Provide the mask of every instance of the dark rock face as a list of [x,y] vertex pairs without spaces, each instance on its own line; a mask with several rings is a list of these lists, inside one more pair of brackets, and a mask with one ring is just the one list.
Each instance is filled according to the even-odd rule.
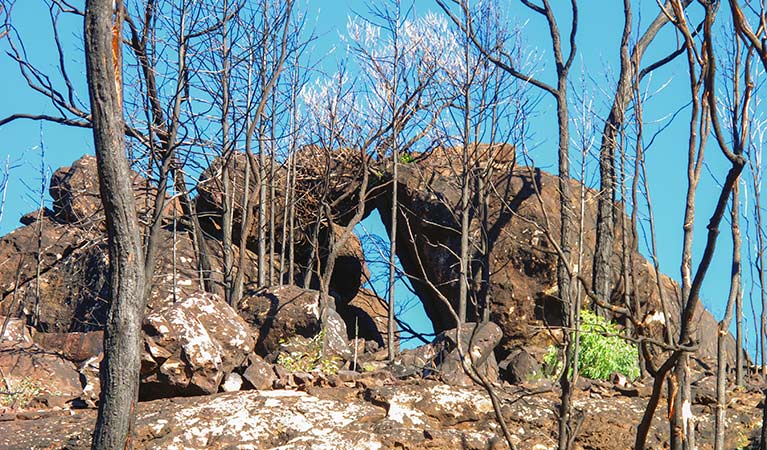
[[253,351],[255,341],[252,330],[232,308],[215,295],[200,293],[154,312],[145,318],[143,327],[145,351],[142,358],[141,381],[141,395],[145,398],[154,398],[178,395],[194,395],[215,393],[226,375],[243,365],[249,353]]
[[[243,153],[236,153],[226,161],[220,158],[215,159],[209,168],[204,171],[197,186],[196,208],[202,219],[202,223],[210,233],[219,234],[223,225],[222,221],[224,200],[223,165],[228,164],[230,181],[234,204],[232,233],[234,243],[239,244],[241,240],[243,195],[245,191],[247,164],[247,155]],[[279,204],[284,204],[284,188],[286,177],[286,170],[282,167],[278,167],[273,182],[276,186],[275,193],[279,197],[274,200]],[[255,220],[248,231],[249,238],[246,247],[253,251],[257,251],[258,226]],[[252,175],[248,173],[248,192],[251,199],[258,186],[257,182]],[[276,225],[279,231],[276,235],[281,236],[282,224],[282,215],[275,212],[275,219],[281,221]],[[259,211],[258,198],[255,203],[251,205],[251,213],[257,215]],[[271,209],[265,212],[267,219],[271,214]]]
[[60,224],[44,216],[41,220],[16,230],[0,239],[0,314],[15,316],[25,316],[41,330],[54,332],[85,331],[97,328],[105,316],[104,300],[107,294],[105,235],[76,227]]
[[240,314],[253,328],[258,334],[256,349],[259,354],[265,356],[279,350],[280,342],[297,335],[310,338],[320,332],[320,292],[304,289],[290,285],[277,287],[269,288],[258,292],[245,295],[239,306]]
[[[322,205],[323,198],[333,201],[332,211],[334,224],[346,226],[358,205],[358,191],[362,178],[359,150],[339,149],[330,151],[311,146],[302,149],[294,156],[295,162],[294,173],[290,173],[291,183],[296,183],[292,201],[295,207],[295,242],[301,245],[309,242]],[[203,174],[197,187],[199,194],[196,200],[199,213],[208,219],[211,230],[221,229],[224,197],[223,170],[224,164],[228,164],[231,190],[234,200],[233,238],[236,243],[240,242],[242,200],[246,185],[247,156],[243,153],[236,153],[225,161],[218,157]],[[274,174],[268,173],[269,185],[274,185],[274,202],[280,209],[274,211],[275,229],[275,239],[278,246],[283,245],[282,238],[286,207],[288,172],[284,166],[275,167]],[[255,252],[257,243],[257,224],[253,223],[249,233],[248,247]],[[256,191],[257,183],[251,175],[248,182],[250,196]],[[258,214],[259,204],[251,204],[253,214]],[[273,215],[267,204],[265,213],[267,218]]]
[[[58,223],[44,217],[42,222],[23,227],[0,239],[0,258],[5,257],[0,273],[0,314],[29,317],[29,322],[45,332],[85,332],[103,329],[108,311],[109,260],[105,234]],[[162,229],[160,233],[156,267],[152,274],[153,285],[148,302],[148,310],[156,309],[200,290],[201,286],[197,258],[189,232]],[[213,245],[213,285],[220,287],[222,282],[222,269],[221,258],[217,256]],[[37,247],[40,226],[42,224],[40,274],[37,278]]]
[[[362,288],[352,300],[346,304],[336,300],[336,309],[345,322],[348,333],[349,339],[360,338],[372,342],[379,348],[386,348],[388,330],[387,326],[388,316],[387,302],[368,289]],[[399,341],[399,336],[395,334],[395,342]]]
[[[547,222],[552,239],[559,240],[559,197],[556,177],[531,167],[509,167],[492,175],[493,191],[488,199],[487,235],[492,249],[485,259],[478,248],[482,231],[479,213],[475,214],[470,224],[470,240],[476,244],[472,257],[471,271],[475,280],[475,294],[468,308],[468,321],[481,317],[485,304],[489,304],[491,320],[499,325],[503,332],[500,355],[504,358],[516,344],[543,347],[551,343],[548,333],[540,333],[543,324],[560,325],[562,321],[557,294],[556,272],[557,256],[543,228]],[[453,328],[455,324],[440,297],[449,299],[457,311],[459,268],[457,257],[460,249],[460,187],[456,159],[436,151],[433,155],[410,164],[401,164],[399,172],[400,232],[398,236],[398,255],[406,271],[417,278],[428,279],[431,283],[414,281],[414,286],[437,332]],[[636,283],[628,301],[638,300],[642,313],[663,311],[655,271],[627,236],[631,272]],[[584,280],[591,281],[591,265],[595,243],[596,193],[571,180],[573,199],[584,198],[582,267],[578,270]],[[716,335],[702,331],[715,327],[715,319],[702,308],[698,308],[700,349],[698,357],[713,358],[716,352]],[[623,300],[623,236],[617,232],[612,263],[613,302],[621,304]],[[679,288],[673,280],[661,274],[660,279],[671,328],[676,330],[679,313]],[[376,201],[385,225],[389,228],[390,195],[381,195]],[[488,284],[481,283],[483,259],[492,275]],[[734,358],[734,339],[728,339],[728,361]],[[618,216],[618,231],[625,216]]]

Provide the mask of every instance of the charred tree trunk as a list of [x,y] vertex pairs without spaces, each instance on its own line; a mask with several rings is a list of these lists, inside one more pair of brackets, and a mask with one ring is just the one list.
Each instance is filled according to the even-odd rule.
[[97,157],[101,199],[106,214],[110,259],[110,293],[111,303],[104,336],[104,357],[101,373],[101,390],[98,417],[92,443],[94,449],[130,449],[138,392],[140,356],[140,330],[145,304],[144,288],[145,280],[142,245],[139,232],[129,166],[125,153],[124,132],[121,103],[120,60],[122,1],[118,0],[115,10],[110,0],[87,0],[84,24],[86,67],[92,115],[94,143]]

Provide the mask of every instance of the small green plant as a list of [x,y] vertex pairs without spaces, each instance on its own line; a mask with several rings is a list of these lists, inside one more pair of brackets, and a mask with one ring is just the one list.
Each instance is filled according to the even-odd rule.
[[[638,358],[638,351],[637,347],[620,336],[621,332],[616,324],[612,323],[588,310],[583,310],[581,314],[579,355],[579,373],[587,378],[602,380],[608,379],[612,373],[619,373],[634,381],[639,375]],[[563,362],[558,349],[552,346],[544,357],[544,364],[549,374],[558,374],[562,369]]]
[[43,392],[39,384],[30,378],[24,377],[17,382],[12,384],[7,381],[9,390],[0,396],[0,408],[23,409],[27,407],[35,398]]
[[412,154],[408,153],[402,153],[399,158],[399,162],[405,164],[409,164],[415,161],[415,157]]
[[324,354],[323,343],[325,332],[323,329],[322,331],[309,340],[304,350],[281,352],[278,356],[277,363],[290,372],[306,372],[319,371],[326,374],[333,374],[337,373],[339,368],[340,358],[336,356],[327,356]]

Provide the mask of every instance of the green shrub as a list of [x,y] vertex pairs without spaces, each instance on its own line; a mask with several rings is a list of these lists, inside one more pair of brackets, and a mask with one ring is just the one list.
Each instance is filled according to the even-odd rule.
[[415,161],[415,157],[412,154],[408,153],[402,153],[399,158],[399,162],[405,164],[409,164]]
[[[621,373],[631,381],[639,377],[638,352],[637,346],[620,336],[621,332],[615,324],[607,322],[603,317],[599,316],[585,309],[581,314],[579,357],[579,371],[582,376],[592,379],[607,380],[613,372]],[[559,373],[562,369],[562,363],[557,347],[550,347],[544,358],[544,363],[550,373]]]

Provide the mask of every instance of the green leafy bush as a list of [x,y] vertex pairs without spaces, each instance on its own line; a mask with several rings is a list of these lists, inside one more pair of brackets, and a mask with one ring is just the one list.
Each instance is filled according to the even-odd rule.
[[[621,332],[616,325],[588,310],[583,310],[581,314],[579,357],[579,371],[585,378],[604,380],[609,378],[611,374],[616,372],[622,374],[631,380],[636,379],[639,375],[637,346],[620,336]],[[544,358],[544,364],[550,368],[554,368],[553,373],[558,373],[562,368],[562,362],[556,347],[550,347]]]
[[400,155],[399,162],[405,164],[409,164],[415,161],[415,157],[412,154],[408,153],[404,153]]

